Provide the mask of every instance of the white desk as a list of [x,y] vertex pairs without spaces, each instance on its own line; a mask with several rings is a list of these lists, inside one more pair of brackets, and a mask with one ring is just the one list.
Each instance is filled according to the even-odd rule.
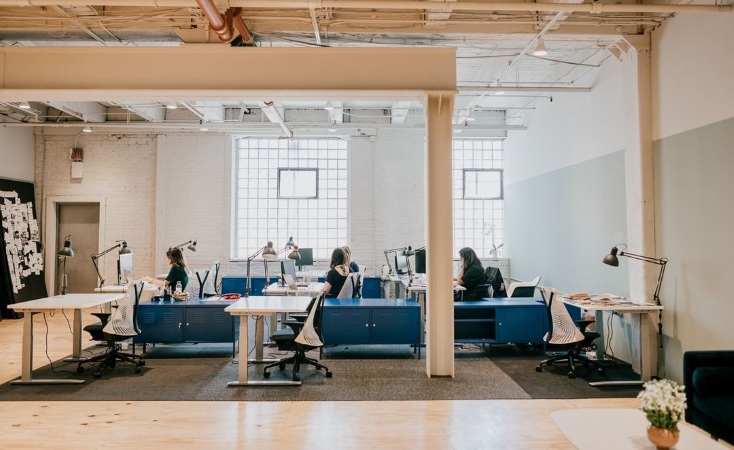
[[33,315],[37,313],[54,311],[60,309],[73,309],[74,313],[72,330],[73,336],[73,348],[71,361],[82,361],[81,353],[82,315],[82,309],[97,307],[124,298],[124,293],[101,293],[97,294],[71,294],[49,297],[8,305],[8,308],[24,314],[23,323],[22,368],[21,380],[13,380],[10,384],[80,384],[86,380],[66,379],[32,379],[33,347]]
[[[622,409],[590,408],[555,411],[550,415],[557,426],[574,446],[580,450],[603,450],[636,449],[654,450],[655,446],[648,440],[646,433],[648,423],[643,412],[635,409]],[[679,442],[673,448],[681,450],[703,450],[726,449],[727,447],[714,440],[696,428],[682,421],[678,425],[680,432]]]
[[95,288],[95,292],[108,293],[118,293],[122,292],[123,293],[127,291],[127,285],[107,285],[100,288]]
[[605,354],[605,346],[603,312],[607,312],[630,313],[639,315],[640,328],[640,345],[641,381],[611,381],[593,382],[589,384],[595,386],[626,385],[638,385],[650,380],[653,375],[651,352],[650,329],[648,321],[643,315],[663,310],[663,306],[650,303],[635,303],[625,299],[613,301],[572,300],[566,297],[561,297],[564,302],[595,313],[596,331],[601,335],[597,342],[597,358],[603,361]]
[[281,286],[277,282],[271,284],[263,289],[263,295],[270,296],[270,295],[277,296],[305,296],[316,297],[323,289],[325,283],[313,282],[308,284],[308,286],[300,286],[296,289],[292,289],[287,286]]
[[[248,341],[248,318],[252,315],[267,315],[279,313],[300,312],[305,312],[312,299],[307,296],[250,296],[241,299],[224,309],[232,315],[240,316],[239,324],[239,351],[240,355],[238,381],[229,382],[227,386],[276,385],[300,385],[301,381],[248,381],[248,365],[247,354],[249,350]],[[262,320],[256,320],[255,362],[266,362],[263,359]]]
[[317,279],[321,277],[325,278],[328,271],[322,270],[307,270],[305,271],[300,271],[296,272],[296,277],[307,281],[313,279]]

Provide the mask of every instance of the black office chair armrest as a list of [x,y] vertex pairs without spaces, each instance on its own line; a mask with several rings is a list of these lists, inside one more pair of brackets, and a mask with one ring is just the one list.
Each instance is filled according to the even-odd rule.
[[102,326],[106,325],[109,320],[110,316],[111,318],[111,313],[104,313],[101,312],[97,313],[90,313],[99,319],[102,325]]
[[303,327],[304,326],[304,322],[292,321],[288,321],[284,322],[284,324],[290,327],[293,332],[297,335]]
[[304,323],[307,317],[308,317],[308,313],[290,313],[288,314],[289,318],[294,319],[299,322]]
[[587,330],[586,329],[591,323],[595,323],[595,320],[591,319],[582,319],[578,320],[575,321],[578,325],[581,332],[583,333]]

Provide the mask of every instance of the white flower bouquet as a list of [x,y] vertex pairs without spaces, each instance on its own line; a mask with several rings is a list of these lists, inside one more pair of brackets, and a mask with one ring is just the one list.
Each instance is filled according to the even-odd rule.
[[639,393],[638,398],[642,400],[640,409],[645,413],[648,420],[652,426],[669,430],[678,431],[677,424],[682,420],[686,406],[686,399],[684,391],[684,386],[679,385],[674,381],[666,379],[648,381],[644,385],[644,390]]

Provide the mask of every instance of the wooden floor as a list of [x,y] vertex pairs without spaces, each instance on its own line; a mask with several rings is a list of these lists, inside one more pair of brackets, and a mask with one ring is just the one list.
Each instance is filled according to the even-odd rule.
[[[382,449],[574,449],[550,418],[550,412],[571,408],[616,407],[637,408],[637,399],[590,399],[586,400],[505,400],[382,402],[62,402],[0,402],[0,448],[143,448],[148,449],[191,448],[261,448],[276,445],[281,448]],[[4,382],[19,377],[21,369],[22,320],[3,320],[0,324],[0,381]],[[48,318],[48,354],[51,360],[57,360],[71,353],[71,332],[64,315],[59,313]],[[41,314],[35,316],[34,367],[40,367],[48,363],[46,356],[46,327]],[[71,323],[71,311],[65,314]],[[86,324],[94,318],[85,316]]]

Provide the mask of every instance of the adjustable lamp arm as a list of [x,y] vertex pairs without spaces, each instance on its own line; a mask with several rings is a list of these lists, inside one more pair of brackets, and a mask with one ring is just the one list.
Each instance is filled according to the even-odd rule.
[[619,255],[629,257],[627,258],[635,259],[659,265],[661,266],[661,268],[654,293],[653,295],[656,305],[661,305],[659,294],[668,258],[656,258],[640,255],[620,251]]
[[264,246],[259,249],[247,257],[247,277],[245,295],[247,297],[249,297],[251,285],[251,278],[250,273],[251,261],[255,259],[255,258],[263,253],[268,246]]
[[103,287],[105,280],[102,275],[99,269],[98,264],[98,259],[113,250],[119,247],[127,245],[124,240],[118,240],[115,245],[99,253],[90,255],[91,258],[99,279],[100,281],[99,288]]

